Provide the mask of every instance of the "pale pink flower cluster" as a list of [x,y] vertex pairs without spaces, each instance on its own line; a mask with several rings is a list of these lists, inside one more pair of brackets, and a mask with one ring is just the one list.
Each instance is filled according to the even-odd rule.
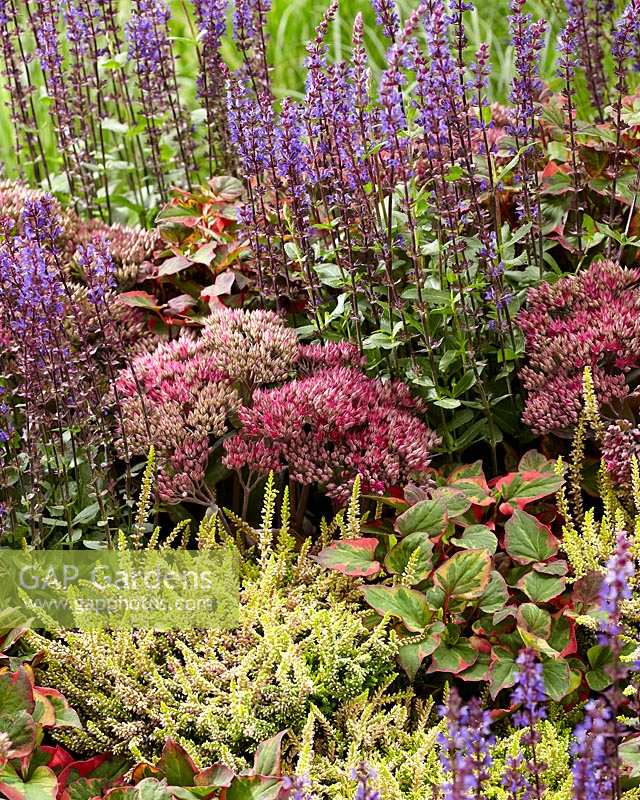
[[213,313],[206,321],[202,337],[203,345],[210,354],[213,363],[219,371],[251,392],[255,386],[282,382],[291,376],[293,367],[298,357],[298,343],[295,331],[285,326],[281,318],[272,312],[261,310],[253,311],[224,309]]
[[138,355],[129,367],[121,371],[116,382],[116,392],[124,423],[118,443],[122,457],[129,458],[133,455],[146,456],[152,443],[156,451],[159,466],[158,487],[160,497],[167,502],[179,502],[183,499],[196,497],[205,477],[207,466],[212,449],[211,440],[220,437],[229,430],[229,416],[239,408],[240,399],[227,377],[218,369],[211,355],[201,342],[184,336],[175,341],[162,343],[151,353]]
[[299,349],[299,373],[310,373],[323,368],[331,368],[341,366],[362,367],[366,361],[356,346],[346,341],[340,341],[323,344],[301,345]]
[[563,278],[551,285],[544,284],[529,291],[527,309],[519,314],[517,320],[525,335],[528,363],[520,375],[528,394],[523,420],[537,433],[546,433],[571,427],[576,423],[582,406],[582,388],[584,367],[591,367],[596,396],[603,406],[628,396],[630,389],[627,382],[629,372],[640,365],[640,270],[624,268],[610,261],[599,261],[576,275]]
[[339,366],[322,370],[274,389],[260,389],[254,393],[252,406],[242,408],[239,414],[243,429],[225,442],[225,465],[238,470],[245,467],[263,474],[288,468],[290,478],[304,485],[321,484],[330,496],[341,502],[348,498],[356,476],[360,475],[364,493],[381,493],[393,486],[405,483],[428,468],[432,451],[439,439],[416,415],[417,407],[404,383],[388,383],[368,378],[354,367]]

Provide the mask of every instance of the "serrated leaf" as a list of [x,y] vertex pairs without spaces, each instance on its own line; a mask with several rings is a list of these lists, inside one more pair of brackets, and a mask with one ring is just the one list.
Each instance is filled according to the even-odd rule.
[[508,554],[519,564],[527,564],[546,561],[557,553],[559,543],[548,528],[531,515],[519,509],[515,509],[512,515],[505,524],[505,548]]
[[374,538],[363,537],[356,539],[335,541],[312,559],[325,567],[353,577],[369,577],[378,573],[381,569],[381,565],[375,558],[375,552],[379,542]]
[[455,554],[445,562],[434,572],[434,582],[448,597],[458,599],[472,599],[482,596],[489,583],[492,565],[490,555],[485,550],[466,550]]
[[384,586],[366,586],[361,590],[366,602],[374,608],[381,616],[388,615],[401,619],[408,630],[412,632],[416,632],[424,630],[432,620],[434,612],[429,606],[423,593],[403,586],[388,587]]

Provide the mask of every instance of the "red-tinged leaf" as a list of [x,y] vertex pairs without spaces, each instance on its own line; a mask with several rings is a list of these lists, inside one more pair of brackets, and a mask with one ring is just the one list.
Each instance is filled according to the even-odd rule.
[[454,519],[464,514],[472,506],[472,500],[467,497],[466,493],[455,487],[447,486],[435,489],[432,494],[432,499],[436,500],[440,500],[444,503],[447,517],[447,519]]
[[197,301],[189,294],[182,294],[169,300],[166,305],[167,310],[174,314],[181,315],[191,308],[195,306]]
[[423,593],[403,586],[365,586],[361,590],[366,602],[370,605],[382,616],[388,615],[401,619],[407,629],[412,632],[423,631],[431,622],[435,612],[429,605]]
[[555,463],[546,458],[543,454],[535,450],[528,450],[522,457],[518,465],[518,471],[524,473],[534,471],[541,473],[546,473],[555,474]]
[[422,532],[429,536],[437,535],[447,525],[446,503],[442,499],[421,501],[410,507],[397,518],[395,525],[401,535],[406,536],[418,531]]
[[57,780],[53,771],[47,767],[43,766],[37,767],[29,777],[28,781],[24,781],[11,764],[7,763],[0,771],[0,795],[8,800],[56,800]]
[[500,507],[501,513],[509,514],[515,505],[521,510],[535,500],[555,494],[564,483],[564,479],[552,473],[531,470],[526,472],[514,472],[498,479],[495,483],[495,489],[500,492],[504,501]]
[[23,711],[29,714],[33,713],[35,709],[35,701],[32,683],[25,668],[21,666],[16,672],[4,672],[0,674],[0,712],[7,715],[16,714]]
[[39,720],[42,725],[46,727],[70,727],[81,728],[82,725],[77,714],[71,707],[62,693],[54,689],[46,687],[34,687],[34,696],[40,700],[46,699],[47,702],[53,710],[53,719],[45,721]]
[[378,573],[381,569],[381,565],[375,558],[375,551],[379,544],[377,539],[364,537],[356,539],[335,541],[313,558],[316,562],[325,567],[353,577],[369,577]]
[[576,627],[575,622],[564,615],[553,620],[549,642],[550,646],[559,653],[561,657],[566,657],[577,653]]
[[184,256],[176,255],[165,260],[159,267],[157,271],[157,277],[165,277],[176,274],[192,266],[192,261]]
[[282,783],[278,778],[267,778],[259,776],[244,776],[236,778],[228,788],[223,788],[220,796],[222,800],[276,800],[281,791]]
[[244,187],[242,182],[236,178],[231,176],[215,176],[209,180],[209,186],[217,199],[229,203],[235,203],[244,193]]
[[282,741],[288,730],[284,730],[269,739],[260,743],[256,751],[254,758],[253,774],[261,776],[279,776],[281,767],[281,753]]
[[440,643],[440,636],[445,628],[444,624],[437,620],[430,628],[427,636],[420,636],[409,639],[403,639],[398,651],[398,661],[407,674],[410,680],[414,680],[417,673],[424,659],[433,653]]
[[492,566],[492,561],[488,552],[484,550],[470,549],[456,553],[439,567],[435,572],[433,577],[435,585],[442,589],[446,596],[456,599],[474,599],[480,597],[486,589],[489,583]]
[[192,786],[194,783],[194,777],[198,770],[192,759],[184,748],[172,739],[168,738],[164,745],[161,756],[156,765],[156,767],[171,786]]
[[[412,561],[413,586],[428,576],[432,568],[432,561],[433,543],[426,534],[418,531],[400,540],[387,554],[384,561],[385,569],[394,574],[403,575],[408,565]],[[415,553],[419,548],[419,552],[416,557]]]
[[0,707],[0,733],[8,737],[10,744],[7,752],[4,754],[6,758],[24,758],[30,755],[35,745],[36,739],[36,726],[34,721],[30,714],[26,711],[22,710],[16,713],[5,714]]
[[103,754],[81,761],[73,761],[65,766],[58,778],[58,791],[57,800],[89,800],[97,795],[102,795],[105,789],[120,781],[130,766],[127,760],[123,758],[115,758],[107,754]]
[[216,277],[215,283],[202,290],[201,295],[202,299],[206,302],[210,302],[212,298],[219,297],[230,294],[235,280],[235,272],[228,270],[221,273]]
[[428,673],[441,672],[445,672],[457,675],[475,664],[478,659],[479,654],[468,640],[464,639],[460,639],[454,644],[441,643],[432,654],[432,662],[427,671]]
[[210,266],[215,258],[218,245],[217,241],[213,240],[206,243],[199,248],[191,257],[191,261],[200,264],[207,266]]
[[225,765],[220,763],[217,763],[209,767],[198,772],[195,777],[195,786],[229,787],[235,776],[235,772]]
[[458,674],[458,678],[468,682],[482,681],[487,680],[491,663],[491,658],[490,653],[480,652],[474,665]]
[[550,614],[545,610],[532,603],[524,603],[518,608],[517,617],[517,624],[519,628],[541,639],[547,640],[550,635],[552,622]]
[[547,526],[543,524],[535,517],[522,510],[516,509],[505,524],[505,548],[509,556],[519,564],[525,565],[537,562],[543,562],[555,556],[558,550],[559,542]]
[[46,764],[51,770],[60,770],[74,762],[74,757],[60,745],[53,746],[40,745],[40,750],[48,755],[49,759]]
[[495,502],[492,496],[482,469],[482,461],[477,461],[469,465],[464,465],[455,469],[449,476],[448,481],[449,486],[461,491],[477,506],[488,506]]
[[566,586],[566,578],[545,575],[535,572],[530,572],[518,581],[518,588],[526,594],[529,599],[536,603],[546,603],[557,597],[563,593]]
[[147,292],[140,290],[133,290],[135,291],[123,292],[118,295],[119,300],[129,306],[141,308],[153,311],[159,311],[161,307],[158,303],[157,298],[153,295]]

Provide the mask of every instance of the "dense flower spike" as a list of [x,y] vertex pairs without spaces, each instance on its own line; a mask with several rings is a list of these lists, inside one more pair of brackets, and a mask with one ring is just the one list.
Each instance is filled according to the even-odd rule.
[[564,277],[552,285],[544,284],[529,291],[527,309],[519,314],[518,321],[525,335],[528,364],[522,371],[522,379],[528,394],[523,420],[536,432],[543,433],[568,428],[576,423],[582,406],[582,384],[584,367],[591,367],[597,399],[604,405],[627,396],[630,390],[626,382],[627,373],[640,363],[640,319],[637,314],[637,306],[640,299],[640,270],[628,269],[609,261],[599,261],[575,276]]
[[513,718],[514,724],[523,730],[520,742],[525,746],[528,757],[526,764],[528,771],[532,777],[532,796],[539,800],[544,797],[542,780],[545,764],[540,761],[537,745],[540,741],[540,734],[537,728],[538,723],[547,718],[546,710],[547,694],[545,690],[543,667],[533,650],[526,648],[520,652],[516,661],[517,670],[514,676],[515,686],[511,696],[511,704],[519,707]]
[[292,479],[304,485],[318,483],[326,487],[327,493],[339,501],[347,500],[355,477],[361,475],[363,491],[377,493],[406,481],[411,475],[423,473],[429,465],[431,453],[439,440],[414,413],[416,406],[404,385],[371,380],[354,368],[336,367],[321,370],[307,377],[294,380],[277,389],[260,389],[254,393],[252,407],[240,410],[241,431],[225,443],[227,467],[239,470],[245,467],[262,474],[287,468]]
[[610,642],[621,633],[622,606],[624,602],[630,599],[632,595],[630,580],[633,576],[635,571],[630,548],[630,544],[626,532],[621,531],[617,537],[615,550],[608,562],[606,574],[604,578],[600,594],[601,609],[606,616],[602,629],[605,637],[605,641]]
[[588,701],[585,707],[585,719],[575,728],[572,750],[574,761],[573,767],[574,795],[575,800],[606,800],[613,797],[616,778],[614,751],[615,745],[615,727],[613,723],[611,710],[602,699]]

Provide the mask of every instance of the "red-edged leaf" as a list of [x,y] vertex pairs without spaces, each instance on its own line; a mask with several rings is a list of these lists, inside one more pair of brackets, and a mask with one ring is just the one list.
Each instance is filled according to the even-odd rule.
[[454,644],[441,643],[432,654],[432,662],[427,672],[431,673],[436,672],[447,672],[456,675],[474,665],[479,656],[478,652],[467,639],[460,639]]
[[482,461],[477,461],[473,463],[456,468],[449,476],[448,483],[450,487],[462,491],[468,499],[472,501],[474,505],[483,506],[489,506],[494,502],[482,468]]
[[32,683],[24,667],[20,667],[16,672],[4,672],[0,674],[0,712],[7,715],[16,714],[23,711],[31,715],[35,709],[35,701]]
[[157,277],[164,277],[176,274],[190,267],[192,264],[191,260],[181,255],[173,256],[165,260],[159,267],[157,271]]
[[325,567],[353,577],[367,577],[377,574],[381,569],[381,565],[375,558],[375,552],[379,542],[374,538],[363,537],[363,538],[335,541],[313,558],[316,562]]
[[45,721],[39,720],[44,727],[72,727],[81,728],[82,726],[79,718],[77,714],[71,707],[62,693],[54,689],[46,687],[34,687],[34,696],[40,700],[46,699],[47,703],[53,710],[53,719]]
[[236,774],[230,768],[221,763],[217,763],[209,767],[198,772],[195,777],[195,786],[203,786],[226,787],[230,786]]
[[174,314],[180,315],[196,305],[196,300],[188,294],[182,294],[169,300],[166,305],[167,310]]
[[512,515],[505,523],[505,548],[510,557],[518,563],[524,565],[536,562],[543,562],[553,557],[558,552],[559,542],[551,532],[549,527],[543,524],[535,517],[522,510],[515,509]]
[[500,506],[501,513],[510,514],[515,506],[522,509],[535,500],[554,494],[560,489],[564,482],[563,478],[559,477],[552,473],[535,470],[521,472],[514,472],[498,479],[493,487],[500,492],[504,501]]
[[0,771],[0,795],[8,800],[56,800],[57,780],[53,771],[47,767],[43,766],[37,767],[29,777],[27,781],[23,781],[11,764],[7,763]]
[[159,311],[161,307],[158,303],[157,298],[153,295],[147,292],[140,290],[133,290],[135,291],[123,292],[118,295],[119,300],[129,306],[141,308],[154,311]]
[[280,775],[281,755],[281,747],[283,738],[287,734],[287,730],[283,730],[269,739],[260,743],[255,754],[253,771],[254,775],[269,776],[271,777]]
[[401,619],[407,629],[412,632],[423,631],[430,623],[435,613],[428,604],[423,593],[403,586],[366,586],[362,588],[362,593],[366,601],[382,616],[389,615]]
[[165,742],[160,759],[157,763],[156,767],[171,786],[193,786],[194,782],[194,777],[198,770],[192,759],[184,748],[172,739],[170,738]]
[[53,770],[59,770],[74,762],[74,757],[60,745],[52,746],[41,745],[40,750],[48,755],[49,759],[46,765]]

